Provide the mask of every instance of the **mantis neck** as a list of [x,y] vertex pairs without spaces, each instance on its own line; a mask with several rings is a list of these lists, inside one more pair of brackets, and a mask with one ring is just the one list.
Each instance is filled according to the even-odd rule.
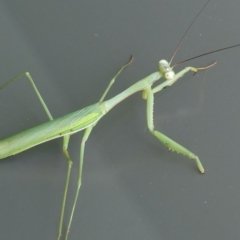
[[104,107],[107,113],[110,110],[116,105],[122,101],[127,98],[131,95],[137,92],[145,89],[151,87],[151,86],[153,83],[161,78],[161,76],[159,72],[155,72],[143,79],[134,84],[125,90],[114,97],[110,99],[103,102],[102,104],[104,104]]

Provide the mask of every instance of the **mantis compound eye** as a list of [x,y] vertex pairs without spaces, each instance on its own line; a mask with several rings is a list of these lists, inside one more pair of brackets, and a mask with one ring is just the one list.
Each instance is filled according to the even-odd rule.
[[159,71],[164,78],[168,80],[170,80],[174,78],[175,74],[174,72],[167,61],[166,60],[162,60],[160,61],[159,62]]
[[168,71],[170,72],[166,72],[164,75],[165,79],[170,80],[174,78],[175,76],[175,75],[174,71]]

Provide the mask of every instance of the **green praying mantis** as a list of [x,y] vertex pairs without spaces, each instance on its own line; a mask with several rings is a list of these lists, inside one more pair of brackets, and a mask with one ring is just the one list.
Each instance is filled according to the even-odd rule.
[[[0,141],[0,159],[15,155],[35,146],[57,138],[63,138],[63,153],[67,161],[67,173],[61,210],[59,227],[57,239],[60,240],[62,233],[63,222],[71,169],[72,163],[68,150],[69,141],[71,135],[83,130],[84,132],[80,148],[79,171],[77,187],[69,222],[67,228],[65,239],[67,240],[71,225],[78,197],[82,181],[82,175],[84,156],[85,144],[94,128],[102,117],[110,111],[116,105],[133,94],[140,91],[142,92],[142,97],[146,102],[146,110],[147,126],[150,133],[169,149],[186,156],[195,161],[200,173],[204,173],[204,168],[198,156],[154,128],[153,114],[154,95],[167,87],[171,86],[175,83],[188,72],[196,73],[200,70],[204,70],[215,65],[216,62],[204,67],[199,68],[188,66],[176,74],[172,69],[177,65],[171,66],[172,61],[182,40],[193,23],[201,12],[210,1],[209,0],[201,10],[187,30],[177,47],[170,61],[163,60],[159,61],[158,70],[134,84],[125,90],[109,100],[104,99],[119,75],[133,60],[132,56],[128,63],[121,67],[117,73],[112,79],[98,102],[82,109],[68,114],[64,116],[54,119],[37,88],[31,76],[28,72],[23,73],[10,80],[0,87],[1,89],[18,79],[25,77],[31,84],[41,104],[49,119],[49,121],[9,137]],[[161,78],[163,81],[153,88],[153,84],[157,83]],[[212,52],[224,50],[228,48],[223,48]],[[240,44],[228,47],[229,48],[239,46]],[[208,54],[207,53],[200,56]]]

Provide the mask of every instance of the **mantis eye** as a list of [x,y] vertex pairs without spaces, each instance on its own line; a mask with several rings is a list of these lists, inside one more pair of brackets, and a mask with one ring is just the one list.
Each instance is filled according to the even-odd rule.
[[165,79],[169,80],[173,79],[175,75],[174,71],[168,71],[170,72],[166,72],[164,76],[165,78]]
[[165,76],[163,77],[167,80],[170,80],[174,78],[175,74],[174,72],[167,61],[166,60],[162,60],[160,61],[159,62],[159,71],[162,76]]

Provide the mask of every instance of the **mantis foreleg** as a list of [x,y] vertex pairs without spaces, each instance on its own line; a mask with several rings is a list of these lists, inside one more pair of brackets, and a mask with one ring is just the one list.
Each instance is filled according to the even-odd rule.
[[184,155],[190,158],[195,160],[199,169],[201,173],[204,173],[204,169],[198,157],[193,153],[187,149],[171,139],[160,132],[155,130],[154,128],[153,117],[153,104],[154,102],[153,97],[153,93],[151,89],[147,89],[147,122],[148,128],[151,134],[153,135],[161,142],[171,150]]
[[147,100],[147,122],[148,128],[151,134],[153,135],[161,142],[171,150],[184,155],[190,158],[195,160],[198,167],[201,173],[204,173],[204,169],[197,155],[196,155],[184,147],[179,144],[160,132],[154,129],[153,116],[154,92],[155,93],[159,91],[160,91],[164,88],[170,86],[174,83],[187,72],[189,71],[193,71],[195,73],[199,70],[205,69],[212,66],[216,64],[217,63],[214,63],[206,67],[200,68],[187,67],[178,73],[177,73],[173,79],[169,80],[167,80],[158,86],[154,88],[149,88],[145,89],[143,93],[143,97]]

